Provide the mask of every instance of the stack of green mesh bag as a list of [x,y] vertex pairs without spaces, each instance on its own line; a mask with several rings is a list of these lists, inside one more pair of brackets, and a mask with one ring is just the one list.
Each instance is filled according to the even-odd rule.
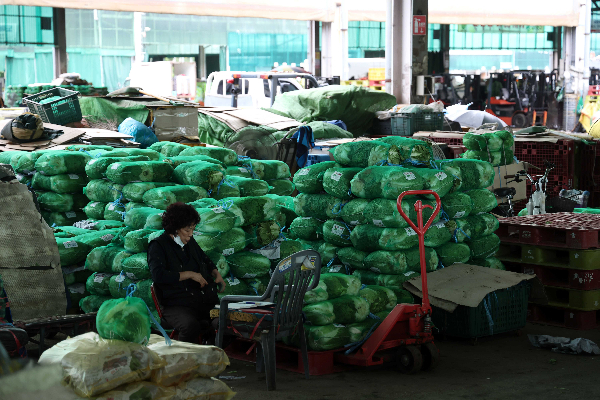
[[468,149],[462,156],[462,158],[479,160],[490,162],[494,166],[508,165],[514,163],[514,139],[512,133],[503,129],[502,131],[480,133],[468,132],[463,136],[463,145]]
[[[403,287],[404,282],[420,275],[420,262],[417,234],[399,214],[396,203],[398,197],[403,191],[428,189],[437,192],[442,202],[442,210],[425,236],[427,270],[431,271],[457,263],[467,263],[503,269],[501,262],[493,257],[499,246],[499,238],[494,234],[499,222],[489,213],[497,204],[495,197],[487,188],[493,183],[494,171],[490,163],[476,160],[433,160],[431,146],[426,142],[404,137],[386,137],[378,140],[354,142],[339,145],[332,150],[335,161],[323,162],[301,169],[294,175],[294,182],[299,193],[294,201],[298,217],[290,227],[290,236],[299,240],[308,248],[316,249],[321,255],[325,273],[333,268],[359,278],[362,284],[388,288],[394,293],[399,303],[412,302],[412,297]],[[435,200],[426,196],[404,197],[403,207],[406,214],[416,223],[415,200],[421,200],[424,204],[435,205]],[[432,215],[432,209],[424,209],[425,222]]]

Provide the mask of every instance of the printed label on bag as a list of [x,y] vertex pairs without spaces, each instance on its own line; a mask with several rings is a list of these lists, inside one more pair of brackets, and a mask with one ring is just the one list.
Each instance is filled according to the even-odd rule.
[[412,180],[416,179],[416,177],[414,173],[412,172],[405,172],[403,173],[406,179],[408,180]]
[[437,223],[432,226],[434,226],[439,229],[445,228],[445,222],[440,221],[440,222]]
[[89,204],[91,206],[89,207],[94,207],[98,206],[99,202],[93,202]]
[[120,283],[124,281],[125,280],[125,276],[124,275],[120,275],[115,278],[115,282]]
[[333,324],[334,327],[339,328],[345,328],[345,325],[339,324]]
[[435,176],[439,179],[437,180],[442,180],[446,178],[448,176],[443,172],[441,171],[435,174]]
[[98,160],[96,159],[91,159],[93,160],[89,161],[88,165],[89,163],[89,165],[93,164]]
[[464,211],[460,211],[458,212],[454,215],[454,219],[458,219],[463,217],[465,214],[465,212]]
[[114,204],[110,204],[108,208],[108,210],[113,210],[115,209],[115,205]]
[[251,278],[255,278],[256,276],[256,274],[246,273],[246,275],[245,273],[243,277],[242,275],[242,278],[247,279]]
[[404,276],[408,276],[407,277],[417,273],[413,272],[415,271],[410,271],[405,273],[404,272]]
[[69,248],[74,248],[78,247],[78,246],[77,242],[73,241],[68,241],[63,243],[64,247],[68,249]]
[[245,168],[239,168],[239,171],[243,173],[248,173],[248,170]]
[[230,279],[232,278],[227,278],[227,282],[229,285],[234,286],[240,284],[240,281],[236,278]]
[[68,212],[65,213],[65,214],[67,218],[74,218],[76,217],[76,213],[72,211]]
[[331,231],[334,234],[340,236],[344,233],[344,227],[336,224],[334,224]]
[[408,236],[412,236],[417,234],[415,230],[413,228],[409,227],[408,227],[406,228],[405,229],[405,230]]
[[20,174],[16,174],[15,176],[18,181],[21,181],[24,177],[24,175]]
[[79,176],[75,174],[70,174],[68,175],[70,179],[75,180],[79,179]]
[[102,235],[101,239],[107,242],[112,240],[114,237],[115,236],[111,234],[107,234],[103,236]]
[[135,274],[128,272],[125,273],[128,278],[134,280],[136,278],[135,275]]
[[100,283],[104,280],[105,276],[101,274],[97,274],[94,278],[94,282],[96,283]]
[[371,267],[370,270],[374,272],[379,273],[381,272],[379,268],[375,267]]
[[223,208],[219,207],[215,208],[213,208],[214,213],[223,213],[225,210]]
[[334,266],[333,266],[329,268],[329,272],[332,273],[338,273],[342,268],[342,266],[338,265]]
[[350,224],[353,225],[359,225],[359,221],[357,220],[355,221],[351,221]]
[[385,227],[385,226],[382,221],[383,220],[375,220],[375,219],[371,222],[373,222],[373,225],[380,227]]
[[296,174],[301,176],[306,175],[309,173],[309,169],[304,168],[304,169],[299,170]]
[[338,183],[341,177],[342,177],[342,173],[338,171],[337,171],[333,173],[332,172],[331,179],[337,181]]
[[113,170],[117,169],[120,165],[119,163],[115,163],[111,165],[111,169]]
[[224,256],[228,256],[234,254],[235,249],[233,248],[229,248],[222,251],[224,252],[222,253]]
[[312,219],[312,217],[302,217],[303,220],[308,220]]

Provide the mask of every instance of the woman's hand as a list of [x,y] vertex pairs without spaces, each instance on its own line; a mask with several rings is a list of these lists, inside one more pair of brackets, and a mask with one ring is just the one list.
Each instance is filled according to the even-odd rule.
[[200,273],[192,272],[191,275],[191,279],[199,283],[200,283],[201,287],[203,287],[207,285],[208,283]]
[[220,274],[217,274],[219,275],[215,277],[215,283],[221,285],[219,292],[222,293],[224,292],[226,285],[225,281],[224,280]]

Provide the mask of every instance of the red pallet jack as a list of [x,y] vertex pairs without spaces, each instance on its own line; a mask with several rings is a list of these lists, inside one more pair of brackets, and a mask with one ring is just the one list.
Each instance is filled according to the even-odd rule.
[[[421,305],[415,304],[398,304],[380,324],[354,354],[335,353],[335,360],[341,363],[360,366],[369,366],[378,365],[388,362],[396,362],[401,372],[410,374],[422,370],[430,370],[436,367],[440,359],[439,351],[433,342],[431,315],[432,311],[428,296],[424,238],[426,232],[441,209],[441,203],[439,195],[435,192],[430,190],[413,190],[404,192],[397,198],[397,207],[399,212],[417,234],[419,238],[420,261],[423,299]],[[424,194],[434,195],[436,202],[436,207],[427,223],[423,227],[423,208],[434,208],[429,205],[423,205],[421,200],[417,200],[414,206],[417,216],[418,228],[404,212],[401,206],[402,199],[406,196]]]

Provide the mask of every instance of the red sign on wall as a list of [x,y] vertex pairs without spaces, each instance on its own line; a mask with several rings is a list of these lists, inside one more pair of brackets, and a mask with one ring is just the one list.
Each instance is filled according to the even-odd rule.
[[426,15],[414,15],[413,18],[413,34],[416,35],[426,35],[427,32],[427,28]]

